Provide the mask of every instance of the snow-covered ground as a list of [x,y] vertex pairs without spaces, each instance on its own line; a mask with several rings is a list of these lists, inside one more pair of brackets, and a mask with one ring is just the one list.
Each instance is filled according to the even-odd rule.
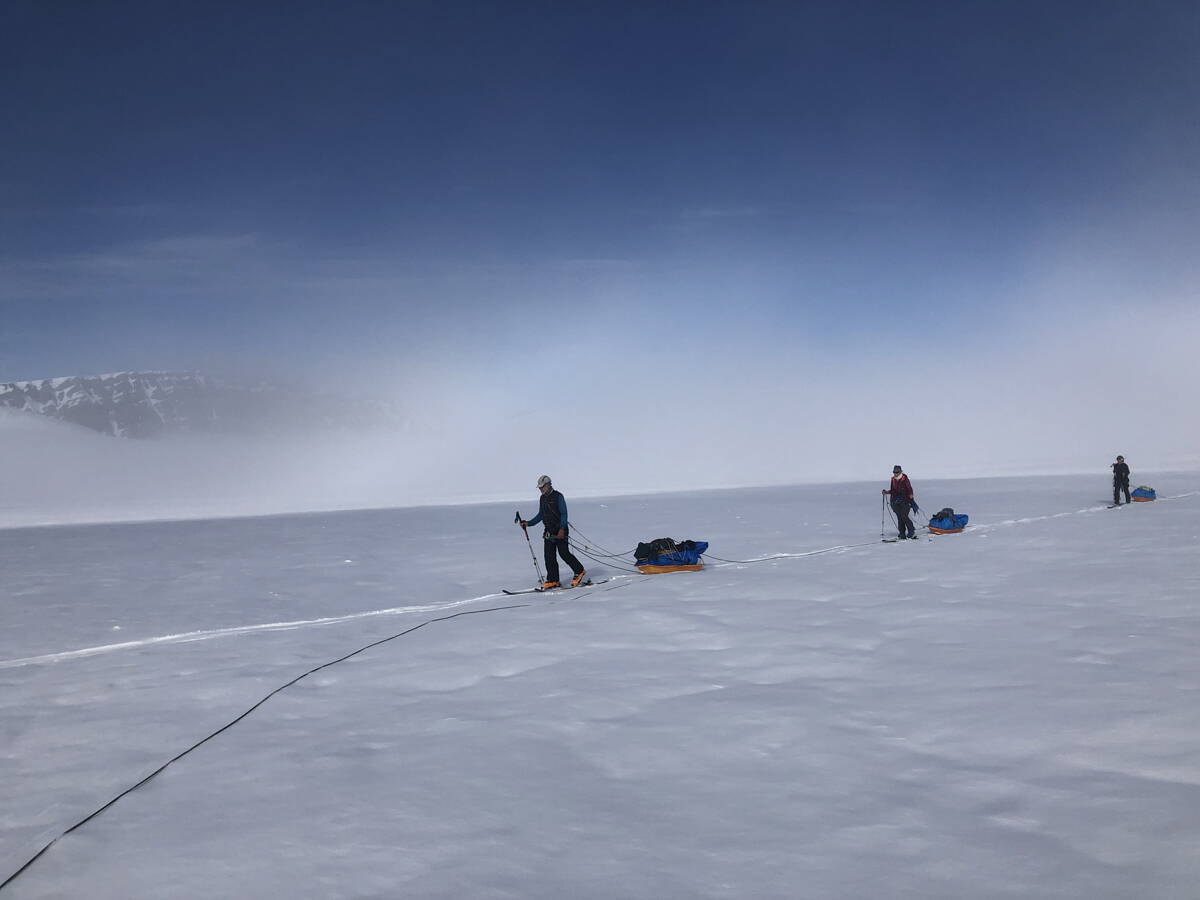
[[611,565],[588,566],[606,585],[558,595],[502,596],[498,588],[527,586],[534,572],[510,504],[0,531],[5,627],[0,633],[0,881],[62,831],[300,674],[386,636],[410,632],[298,681],[64,838],[1,891],[0,897],[845,898],[1195,898],[1200,879],[1200,495],[1200,474],[1134,475],[1173,499],[1109,511],[1104,475],[915,483],[926,513],[947,505],[972,515],[970,532],[911,543],[879,544],[882,482],[572,501],[576,536],[617,552],[658,536],[710,540],[712,555],[733,560],[843,548],[747,565],[718,562],[687,576],[629,576]]

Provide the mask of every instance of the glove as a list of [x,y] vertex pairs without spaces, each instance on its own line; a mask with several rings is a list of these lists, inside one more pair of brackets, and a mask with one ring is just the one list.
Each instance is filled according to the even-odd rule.
[[523,529],[527,529],[528,524],[526,520],[521,519],[520,521],[519,519],[519,524]]
[[915,499],[910,501],[913,512],[920,512],[920,509]]

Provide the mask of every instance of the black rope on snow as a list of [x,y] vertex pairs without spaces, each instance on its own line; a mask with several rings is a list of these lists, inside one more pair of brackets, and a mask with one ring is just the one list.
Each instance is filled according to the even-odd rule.
[[71,833],[110,808],[123,798],[152,780],[171,765],[244,719],[274,696],[303,679],[321,670],[345,661],[367,650],[409,634],[432,623],[441,622],[463,616],[529,607],[529,602],[477,610],[469,610],[428,620],[401,632],[368,644],[339,658],[312,668],[272,691],[231,721],[170,759],[145,777],[110,800],[106,803],[71,826],[42,847],[39,851],[0,884],[0,891],[12,882],[48,851],[60,839]]
[[[587,587],[586,593],[603,592],[621,589],[632,585],[637,582],[632,581],[625,581],[605,587],[597,585],[590,586],[582,585],[578,588],[571,590],[582,590]],[[549,598],[548,603],[554,604],[566,602],[570,599],[569,595],[561,595]],[[625,576],[616,576],[619,578]]]

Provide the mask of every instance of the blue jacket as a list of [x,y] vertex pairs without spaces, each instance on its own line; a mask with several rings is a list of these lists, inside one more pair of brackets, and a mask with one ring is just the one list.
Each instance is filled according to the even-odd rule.
[[[528,520],[527,525],[532,526],[544,522],[547,535],[556,536],[559,530],[568,528],[568,517],[567,506],[564,496],[555,489],[540,498],[540,506],[539,513],[532,519]],[[553,504],[556,498],[557,503]]]

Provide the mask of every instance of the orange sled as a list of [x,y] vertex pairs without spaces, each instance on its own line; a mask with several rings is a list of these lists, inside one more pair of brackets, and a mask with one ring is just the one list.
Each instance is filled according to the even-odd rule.
[[933,534],[955,534],[963,532],[964,528],[950,529],[942,529],[932,526],[927,526],[929,532]]
[[658,574],[679,572],[698,571],[703,568],[703,563],[695,563],[697,564],[664,566],[660,565],[638,565],[636,566],[643,574]]
[[1157,498],[1147,497],[1139,497],[1135,496],[1131,498],[1133,502],[1152,502]]

